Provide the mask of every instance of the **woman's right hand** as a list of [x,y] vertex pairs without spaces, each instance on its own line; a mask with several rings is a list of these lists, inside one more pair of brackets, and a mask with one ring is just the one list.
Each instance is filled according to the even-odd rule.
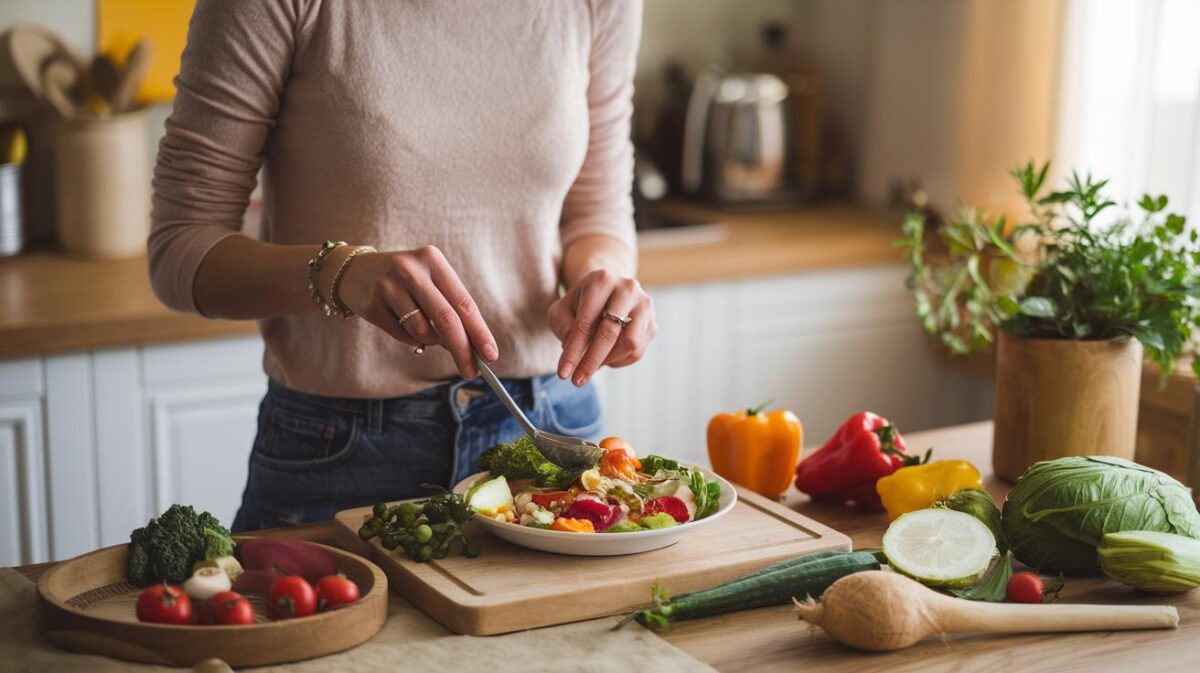
[[[432,245],[412,250],[393,252],[369,252],[358,255],[350,261],[339,284],[337,299],[357,315],[383,330],[394,338],[411,346],[441,345],[451,354],[458,370],[464,378],[472,379],[479,375],[472,353],[473,346],[487,362],[494,362],[499,355],[495,340],[479,311],[477,305],[441,251]],[[401,324],[398,319],[416,309],[421,309]]]

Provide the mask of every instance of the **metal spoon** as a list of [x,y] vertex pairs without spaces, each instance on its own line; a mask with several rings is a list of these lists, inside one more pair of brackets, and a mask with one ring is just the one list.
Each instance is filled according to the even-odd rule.
[[546,458],[565,469],[574,471],[594,466],[603,453],[603,449],[593,442],[583,439],[546,432],[535,427],[516,403],[483,358],[476,353],[474,357],[482,377],[526,433]]

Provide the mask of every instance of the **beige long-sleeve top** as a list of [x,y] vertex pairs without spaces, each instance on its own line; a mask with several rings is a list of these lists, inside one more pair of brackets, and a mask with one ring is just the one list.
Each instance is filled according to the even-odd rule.
[[[197,312],[192,286],[203,257],[223,238],[238,234],[260,167],[264,166],[262,239],[281,244],[318,244],[330,238],[394,251],[430,244],[440,247],[473,295],[498,342],[501,357],[495,369],[503,376],[525,377],[553,371],[562,348],[547,327],[546,310],[556,297],[563,246],[585,235],[606,235],[635,246],[630,191],[633,158],[630,138],[632,82],[641,21],[641,0],[199,0],[192,18],[173,111],[160,145],[154,181],[153,226],[149,241],[151,283],[162,302],[177,310]],[[456,374],[451,358],[440,348],[419,356],[363,320],[327,319],[314,309],[311,314],[261,320],[267,375],[288,387],[325,396],[397,397],[443,382]],[[297,268],[294,283],[306,284],[306,269]]]

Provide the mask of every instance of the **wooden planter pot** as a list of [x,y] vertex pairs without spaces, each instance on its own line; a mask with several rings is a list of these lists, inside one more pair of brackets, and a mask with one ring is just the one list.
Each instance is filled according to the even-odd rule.
[[1110,455],[1134,460],[1142,368],[1143,347],[1136,339],[1128,338],[1100,341],[1025,339],[1001,331],[998,338],[993,451],[993,466],[996,476],[1014,482],[1035,462],[1073,455]]

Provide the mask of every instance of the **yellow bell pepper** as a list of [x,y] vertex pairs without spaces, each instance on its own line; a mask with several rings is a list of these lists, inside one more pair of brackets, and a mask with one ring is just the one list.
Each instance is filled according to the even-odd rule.
[[714,471],[723,477],[769,498],[776,499],[786,491],[792,481],[800,454],[803,432],[799,419],[791,411],[779,410],[763,413],[765,405],[733,413],[719,413],[710,420],[707,430],[708,453]]
[[934,503],[962,490],[983,488],[981,474],[973,464],[964,460],[945,460],[901,468],[877,481],[876,489],[887,512],[889,520],[893,520],[906,513],[931,507]]

